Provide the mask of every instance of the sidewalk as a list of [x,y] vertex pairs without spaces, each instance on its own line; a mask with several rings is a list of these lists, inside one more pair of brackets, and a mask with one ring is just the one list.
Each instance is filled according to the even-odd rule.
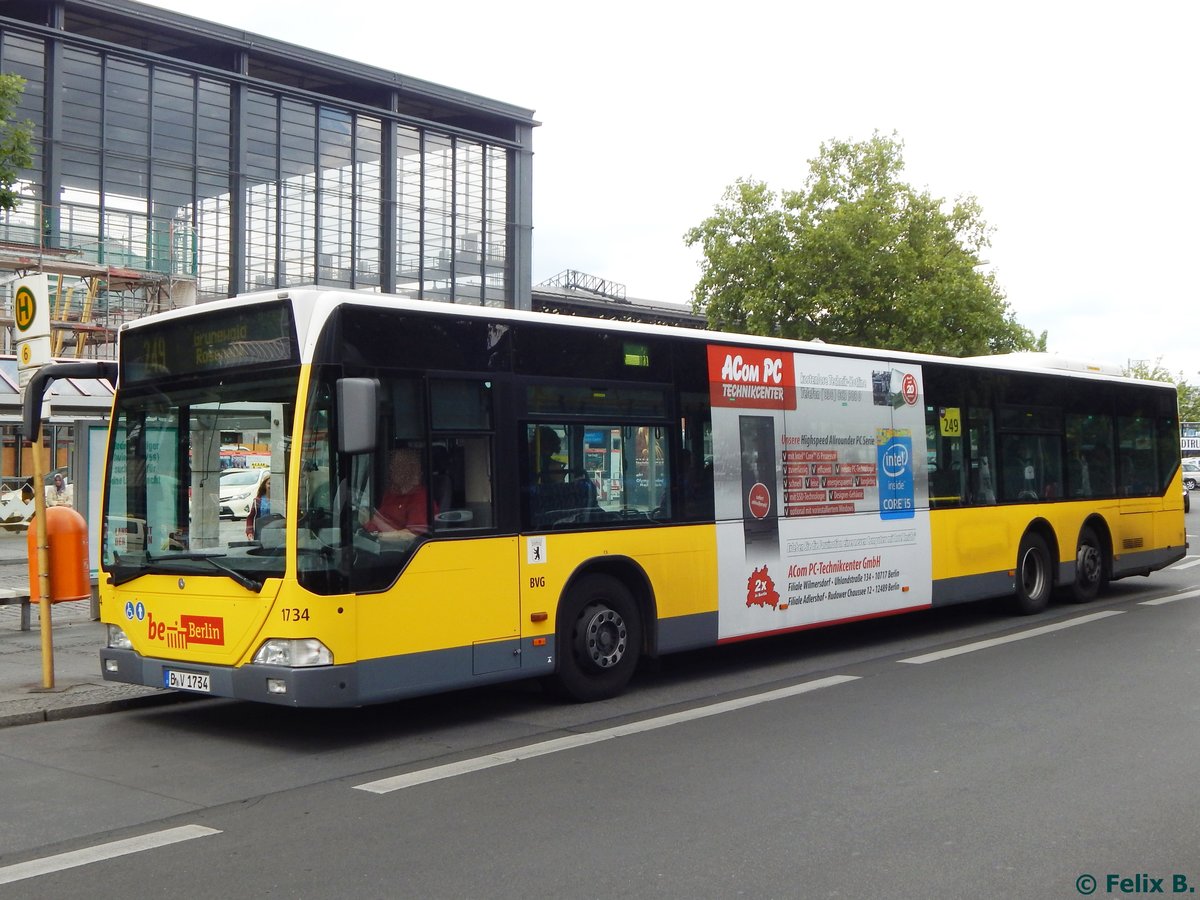
[[[0,605],[0,728],[112,711],[138,704],[175,699],[175,693],[150,688],[105,682],[100,672],[99,651],[105,642],[105,626],[92,619],[92,600],[83,600],[52,605],[53,689],[44,691],[41,622],[36,602],[30,611],[30,631],[21,631],[21,605]],[[20,596],[27,596],[30,592],[26,535],[0,535],[0,589],[10,589]]]

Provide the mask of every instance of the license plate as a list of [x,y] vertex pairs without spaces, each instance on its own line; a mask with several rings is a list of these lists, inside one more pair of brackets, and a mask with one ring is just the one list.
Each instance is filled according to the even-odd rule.
[[186,672],[167,669],[164,673],[164,684],[166,688],[205,693],[211,693],[210,676],[206,673]]

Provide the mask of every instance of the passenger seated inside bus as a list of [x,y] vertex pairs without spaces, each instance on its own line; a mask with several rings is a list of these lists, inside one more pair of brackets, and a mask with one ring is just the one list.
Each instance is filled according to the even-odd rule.
[[[371,516],[364,526],[367,531],[377,534],[381,539],[400,540],[412,540],[429,532],[429,495],[424,480],[420,451],[413,447],[402,447],[393,450],[389,458],[387,482],[382,495]],[[436,516],[436,506],[433,511]]]
[[570,471],[557,457],[561,449],[561,439],[555,430],[547,426],[538,426],[530,433],[530,444],[532,475],[530,491],[532,524],[536,529],[575,521],[598,512],[595,485],[586,473]]
[[538,426],[534,434],[531,449],[535,457],[534,470],[538,484],[562,483],[565,479],[565,467],[556,457],[561,449],[561,441],[558,435],[553,429],[546,426]]

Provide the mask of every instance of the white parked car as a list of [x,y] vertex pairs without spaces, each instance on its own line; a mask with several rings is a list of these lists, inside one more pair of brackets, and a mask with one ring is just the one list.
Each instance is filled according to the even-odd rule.
[[1182,470],[1183,482],[1186,489],[1191,490],[1195,489],[1200,482],[1200,458],[1191,457],[1182,459]]
[[221,473],[219,492],[219,516],[223,518],[244,519],[248,517],[252,504],[262,482],[269,474],[269,470],[265,468],[231,468]]

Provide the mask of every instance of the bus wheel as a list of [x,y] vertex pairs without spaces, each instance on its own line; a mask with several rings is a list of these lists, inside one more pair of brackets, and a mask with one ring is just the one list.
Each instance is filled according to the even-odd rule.
[[560,613],[559,639],[559,665],[555,684],[562,694],[577,701],[592,701],[615,696],[626,686],[636,667],[641,648],[641,624],[638,609],[628,589],[616,579],[601,574],[583,577],[572,590]]
[[1016,590],[1014,599],[1017,612],[1023,615],[1038,613],[1047,607],[1052,587],[1050,556],[1046,543],[1040,535],[1029,531],[1022,540],[1018,552],[1016,572]]
[[1088,602],[1096,598],[1106,584],[1106,563],[1104,549],[1094,529],[1086,526],[1081,532],[1077,548],[1075,576],[1071,591],[1071,599],[1078,603]]

